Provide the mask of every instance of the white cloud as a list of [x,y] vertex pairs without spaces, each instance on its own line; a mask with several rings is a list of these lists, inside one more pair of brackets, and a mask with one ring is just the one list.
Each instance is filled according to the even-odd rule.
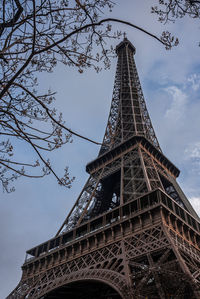
[[165,89],[172,97],[172,101],[170,106],[167,110],[164,116],[174,122],[181,119],[184,114],[185,110],[185,107],[187,103],[187,96],[182,90],[175,86],[171,86]]
[[187,80],[191,85],[192,89],[195,91],[197,91],[200,87],[200,75],[199,75],[195,73],[191,75],[190,75]]
[[191,203],[198,215],[200,215],[200,197],[193,197],[189,199]]
[[194,159],[195,161],[200,160],[200,142],[195,142],[197,143],[191,144],[185,149],[185,153],[188,159]]

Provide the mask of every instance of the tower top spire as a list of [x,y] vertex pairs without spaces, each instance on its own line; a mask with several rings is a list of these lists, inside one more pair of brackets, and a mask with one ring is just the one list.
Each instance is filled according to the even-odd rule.
[[136,54],[136,49],[132,43],[127,39],[126,32],[123,33],[124,37],[123,41],[119,43],[116,47],[116,52],[118,56],[120,52],[124,47],[127,47],[132,50],[134,56],[135,52]]

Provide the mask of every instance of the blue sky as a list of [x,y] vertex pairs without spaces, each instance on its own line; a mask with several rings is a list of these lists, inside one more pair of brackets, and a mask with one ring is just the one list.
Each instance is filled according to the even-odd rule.
[[[164,25],[157,22],[155,17],[149,13],[151,1],[131,0],[119,1],[112,15],[144,27],[150,31],[159,35],[164,29],[168,29],[180,38],[180,45],[170,51],[166,51],[161,44],[142,33],[121,25],[115,25],[115,28],[126,32],[129,39],[136,47],[135,59],[148,109],[158,138],[164,153],[181,171],[178,181],[181,187],[191,201],[199,214],[200,212],[200,184],[199,180],[200,174],[200,98],[199,94],[200,86],[200,66],[199,59],[200,49],[198,45],[199,28],[197,22],[186,18],[174,24]],[[0,299],[5,297],[17,284],[21,276],[21,266],[24,261],[25,251],[55,235],[80,192],[88,176],[85,170],[85,165],[97,156],[99,148],[75,137],[73,142],[58,150],[51,156],[56,170],[61,173],[64,166],[68,164],[71,175],[77,177],[71,189],[67,190],[60,187],[52,176],[39,180],[20,179],[16,184],[16,191],[11,194],[2,193],[0,201],[0,227],[1,245],[0,268]],[[60,65],[53,74],[42,74],[41,81],[41,87],[58,91],[56,107],[61,111],[68,127],[80,133],[98,141],[102,140],[108,116],[112,94],[116,64],[116,59],[113,59],[111,69],[97,74],[91,70],[86,71],[82,74]],[[28,157],[31,153],[23,150],[21,154]],[[114,47],[119,41],[111,40]]]

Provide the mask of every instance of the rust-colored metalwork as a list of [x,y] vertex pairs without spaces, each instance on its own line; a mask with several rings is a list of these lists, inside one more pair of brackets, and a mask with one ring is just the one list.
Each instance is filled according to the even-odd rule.
[[112,103],[102,147],[97,158],[85,167],[90,176],[75,204],[54,238],[27,251],[27,258],[22,268],[23,272],[21,280],[16,288],[7,298],[11,299],[24,298],[71,299],[77,298],[84,299],[95,298],[120,299],[142,298],[155,299],[160,298],[187,299],[200,298],[200,224],[198,216],[178,185],[176,181],[179,171],[162,153],[147,111],[134,60],[135,47],[125,38],[116,48],[118,61]]

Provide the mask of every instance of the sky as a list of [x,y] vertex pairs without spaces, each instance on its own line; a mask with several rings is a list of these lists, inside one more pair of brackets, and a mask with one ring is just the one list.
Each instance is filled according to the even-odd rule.
[[[199,58],[200,50],[198,46],[199,26],[198,22],[187,18],[178,21],[174,24],[167,24],[163,25],[157,22],[156,17],[150,14],[150,4],[154,1],[128,0],[118,1],[111,15],[131,22],[146,29],[155,34],[160,35],[163,30],[168,30],[179,37],[180,45],[169,52],[159,43],[146,35],[123,25],[114,25],[115,29],[126,31],[128,39],[133,43],[136,48],[135,59],[144,95],[154,128],[164,154],[180,169],[181,173],[178,182],[198,213],[200,214],[200,119],[199,115],[200,109],[200,63]],[[71,189],[65,189],[59,186],[53,176],[38,180],[32,180],[25,178],[19,179],[15,185],[16,189],[15,193],[7,194],[1,191],[0,204],[0,246],[1,250],[0,259],[0,299],[4,298],[14,289],[21,277],[21,267],[24,261],[26,251],[54,236],[60,227],[84,185],[88,176],[85,170],[86,164],[97,156],[99,147],[77,138],[73,138],[73,142],[56,151],[52,156],[54,168],[60,172],[65,165],[69,166],[70,174],[76,178]],[[92,69],[81,74],[61,65],[51,74],[41,74],[41,84],[45,87],[57,91],[57,108],[61,111],[68,127],[90,138],[101,141],[103,137],[109,112],[112,95],[116,65],[116,58],[113,58],[110,70],[103,71],[97,75]],[[22,150],[21,154],[28,157],[31,153]],[[113,47],[117,45],[120,41],[112,40]]]

